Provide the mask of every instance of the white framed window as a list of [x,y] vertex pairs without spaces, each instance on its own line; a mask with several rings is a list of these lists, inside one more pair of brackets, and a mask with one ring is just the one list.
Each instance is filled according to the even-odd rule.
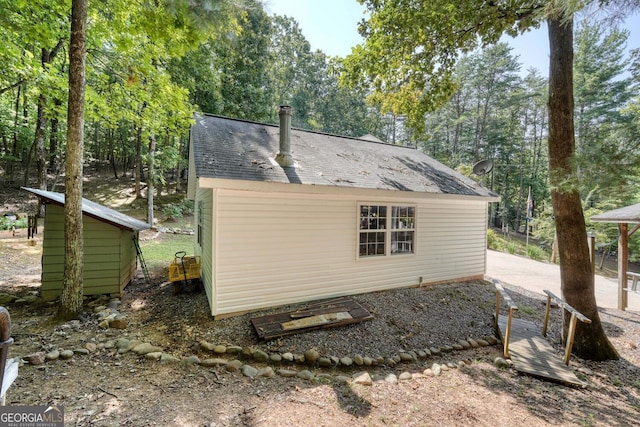
[[202,246],[202,241],[203,219],[203,202],[201,199],[197,204],[197,214],[198,218],[197,231],[197,244],[201,246]]
[[359,239],[358,254],[359,258],[378,256],[389,256],[401,254],[415,254],[415,206],[405,205],[379,204],[360,204],[358,208],[359,216]]

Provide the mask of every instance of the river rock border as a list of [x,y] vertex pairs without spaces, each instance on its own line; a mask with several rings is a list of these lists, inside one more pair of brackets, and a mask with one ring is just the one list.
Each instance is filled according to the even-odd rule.
[[[87,342],[83,347],[71,349],[56,349],[45,353],[41,351],[22,357],[20,362],[32,365],[40,365],[58,360],[66,360],[91,354],[99,350],[115,350],[116,359],[130,353],[143,360],[165,364],[180,364],[208,368],[222,368],[228,372],[238,372],[249,378],[271,378],[277,376],[288,378],[298,378],[310,381],[326,381],[338,383],[352,382],[356,384],[370,385],[378,381],[392,383],[428,376],[437,376],[450,369],[461,368],[472,363],[471,359],[454,360],[453,353],[460,351],[496,345],[501,342],[494,336],[462,339],[452,345],[434,346],[427,348],[401,351],[392,355],[323,355],[313,348],[299,354],[288,352],[280,353],[276,352],[268,353],[257,348],[234,345],[210,343],[203,340],[194,345],[205,357],[194,355],[181,358],[165,352],[164,348],[136,339],[120,338],[99,343]],[[100,329],[126,329],[128,323],[126,317],[118,311],[120,300],[114,297],[105,305],[91,304]],[[434,356],[443,356],[450,353],[452,361],[429,364],[421,373],[405,371],[397,376],[393,373],[372,376],[366,369],[370,367],[381,367],[394,368],[401,364],[418,363]],[[511,366],[510,361],[498,356],[493,362],[497,368],[507,368]],[[60,326],[61,331],[80,328],[80,321],[71,321]],[[251,364],[257,364],[262,367],[256,367]],[[348,375],[354,369],[355,373]]]

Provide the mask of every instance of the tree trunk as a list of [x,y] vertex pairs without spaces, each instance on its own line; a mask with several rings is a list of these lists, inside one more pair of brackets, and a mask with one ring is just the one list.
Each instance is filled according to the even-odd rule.
[[155,135],[151,133],[149,144],[149,161],[147,181],[147,188],[148,210],[148,224],[153,227],[154,217],[154,159],[155,155],[156,143]]
[[67,122],[67,144],[65,190],[65,259],[64,266],[63,287],[58,315],[63,319],[78,318],[82,311],[83,293],[83,232],[82,209],[82,168],[84,137],[83,129],[84,123],[85,72],[86,42],[87,0],[72,0],[71,33],[69,51],[70,66],[69,71],[69,92]]
[[[549,17],[548,22],[550,49],[549,92],[549,159],[552,203],[556,224],[560,260],[561,286],[563,298],[572,306],[593,321],[589,325],[579,322],[576,330],[573,352],[580,357],[591,360],[618,359],[618,354],[605,335],[598,313],[595,296],[595,290],[584,218],[580,196],[575,182],[576,173],[571,161],[575,151],[575,141],[573,115],[574,108],[573,93],[573,22],[572,17],[560,16]],[[568,328],[568,315],[566,312],[562,336],[565,341]]]
[[135,182],[135,196],[137,199],[142,197],[141,194],[141,186],[142,164],[142,155],[141,151],[142,137],[142,129],[138,126],[136,130],[136,148],[135,159],[133,167]]

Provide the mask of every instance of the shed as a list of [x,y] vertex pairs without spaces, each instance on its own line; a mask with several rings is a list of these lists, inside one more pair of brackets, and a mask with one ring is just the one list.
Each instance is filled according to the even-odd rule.
[[[135,276],[137,269],[137,246],[139,231],[150,228],[148,224],[97,203],[82,199],[84,245],[83,290],[84,295],[113,294],[121,295],[124,289]],[[46,300],[53,300],[61,294],[63,285],[64,255],[64,212],[65,194],[30,188],[23,188],[39,197],[45,206],[42,264],[42,278],[41,297]]]
[[[591,222],[600,222],[617,223],[619,231],[618,248],[618,309],[625,310],[628,305],[628,296],[627,292],[628,284],[628,258],[629,252],[628,247],[629,237],[640,228],[640,203],[608,211],[590,218]],[[629,224],[635,224],[632,230],[629,230]]]
[[195,253],[201,256],[201,275],[213,317],[221,317],[273,306],[432,283],[483,278],[486,264],[486,238],[488,203],[500,200],[498,196],[475,182],[415,149],[372,141],[291,128],[290,107],[280,107],[280,126],[239,120],[211,115],[197,115],[190,134],[188,197],[195,200]]

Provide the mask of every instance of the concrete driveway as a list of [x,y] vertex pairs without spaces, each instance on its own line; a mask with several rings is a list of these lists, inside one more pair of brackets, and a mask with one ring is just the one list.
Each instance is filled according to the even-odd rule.
[[[560,270],[558,265],[544,262],[535,261],[528,258],[487,249],[487,263],[485,276],[487,280],[496,279],[502,282],[523,288],[544,295],[543,290],[548,289],[557,296],[561,298],[560,285]],[[618,309],[618,287],[617,280],[605,278],[596,274],[595,279],[595,287],[596,301],[599,308]],[[640,294],[628,293],[628,311],[640,311]]]

